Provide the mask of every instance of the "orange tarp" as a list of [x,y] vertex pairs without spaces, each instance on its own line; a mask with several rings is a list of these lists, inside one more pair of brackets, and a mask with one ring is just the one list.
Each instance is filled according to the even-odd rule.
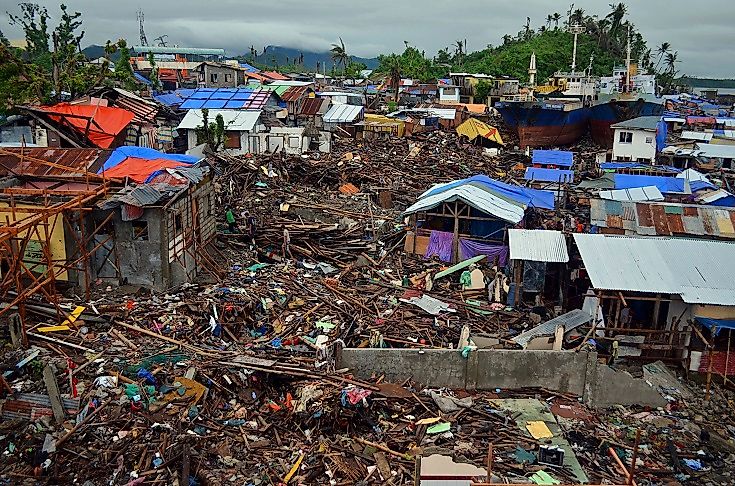
[[104,176],[112,178],[123,178],[128,177],[137,183],[145,183],[150,176],[157,171],[170,168],[185,167],[189,165],[179,161],[161,158],[157,159],[146,159],[134,157],[128,157],[124,162],[120,163],[113,167],[104,171]]
[[56,105],[42,108],[49,116],[53,120],[64,125],[71,126],[78,132],[86,136],[92,143],[101,148],[109,148],[118,134],[130,124],[134,117],[133,113],[125,109],[92,105],[73,105],[66,103],[61,103]]

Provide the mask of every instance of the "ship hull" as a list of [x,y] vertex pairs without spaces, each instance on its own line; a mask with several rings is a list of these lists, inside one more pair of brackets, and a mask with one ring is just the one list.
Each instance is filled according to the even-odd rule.
[[641,100],[621,101],[611,101],[593,106],[590,110],[590,130],[592,139],[596,144],[608,149],[612,148],[614,140],[614,130],[610,127],[617,123],[642,116],[659,116],[663,114],[664,108],[663,104]]
[[530,105],[522,103],[507,103],[497,107],[507,126],[517,132],[521,148],[532,147],[545,147],[571,145],[575,143],[587,133],[589,120],[589,108],[583,107],[567,110],[551,109],[541,105]]

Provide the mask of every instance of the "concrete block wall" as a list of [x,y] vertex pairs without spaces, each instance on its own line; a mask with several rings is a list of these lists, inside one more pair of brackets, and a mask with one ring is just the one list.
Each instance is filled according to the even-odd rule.
[[411,378],[426,386],[473,390],[513,389],[528,387],[542,388],[579,395],[588,405],[600,408],[616,404],[629,405],[638,404],[658,407],[666,404],[662,396],[642,379],[637,379],[626,373],[617,371],[603,364],[598,363],[596,353],[560,351],[508,350],[480,350],[472,352],[468,358],[463,358],[458,350],[444,349],[393,349],[347,348],[337,353],[337,368],[348,368],[358,377],[365,379],[375,376],[385,375],[386,381],[401,382]]

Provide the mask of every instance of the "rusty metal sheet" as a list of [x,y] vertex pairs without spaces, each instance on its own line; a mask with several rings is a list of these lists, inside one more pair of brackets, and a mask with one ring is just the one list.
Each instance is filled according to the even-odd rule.
[[[41,176],[78,174],[85,171],[95,173],[109,157],[113,151],[94,148],[27,148],[13,147],[11,148],[0,148],[0,175],[6,176],[15,174]],[[42,162],[44,161],[74,169],[70,171],[60,167],[53,167]]]
[[679,214],[667,214],[668,227],[671,233],[676,234],[681,234],[686,233],[685,227],[682,220],[682,216]]
[[699,208],[691,206],[683,206],[684,216],[694,216],[698,217],[699,215]]
[[637,215],[638,225],[644,227],[654,227],[653,218],[651,212],[651,206],[646,204],[636,204],[636,209]]
[[700,214],[703,226],[704,234],[713,235],[717,235],[718,233],[716,230],[716,223],[717,222],[713,221],[711,213],[703,210]]
[[650,208],[654,227],[656,228],[656,233],[660,235],[671,235],[671,232],[668,226],[668,221],[666,215],[664,206],[651,206]]
[[608,228],[617,228],[622,229],[623,227],[623,220],[620,216],[614,215],[608,215],[606,220],[606,224]]

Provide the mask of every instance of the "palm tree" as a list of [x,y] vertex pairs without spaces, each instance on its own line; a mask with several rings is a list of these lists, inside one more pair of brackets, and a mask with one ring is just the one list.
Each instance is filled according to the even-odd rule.
[[553,20],[553,17],[550,13],[548,16],[547,14],[546,21],[547,22],[546,24],[547,28],[551,28],[550,27]]
[[394,101],[398,104],[400,83],[402,76],[401,58],[397,54],[392,54],[385,59],[385,67],[388,73],[391,84],[394,90]]
[[585,12],[583,8],[579,8],[575,10],[574,10],[570,18],[571,22],[572,25],[577,24],[582,24],[584,20],[584,16]]
[[558,29],[559,20],[561,19],[561,15],[557,12],[555,12],[552,17],[555,24],[555,29]]
[[[609,40],[617,41],[623,25],[623,20],[627,12],[627,7],[623,2],[616,4],[608,4],[612,10],[606,17],[610,22]],[[619,53],[621,50],[620,45],[615,45]]]
[[346,51],[344,43],[341,37],[339,38],[340,44],[332,44],[331,53],[331,58],[337,66],[342,65],[344,71],[346,71],[347,65],[349,61],[349,56]]
[[671,46],[672,45],[668,42],[662,42],[662,44],[661,45],[657,47],[656,52],[659,56],[657,63],[654,69],[657,71],[659,67],[660,64],[666,55],[670,52]]
[[502,39],[503,40],[503,44],[504,46],[509,44],[512,42],[513,38],[514,37],[509,34],[505,34]]
[[673,78],[676,73],[676,63],[678,63],[678,51],[673,51],[675,52],[670,52],[666,54],[665,60],[668,71]]
[[524,26],[524,32],[523,37],[525,40],[529,40],[532,36],[532,31],[530,27],[530,23],[531,21],[530,17],[527,17],[527,20],[525,25]]

